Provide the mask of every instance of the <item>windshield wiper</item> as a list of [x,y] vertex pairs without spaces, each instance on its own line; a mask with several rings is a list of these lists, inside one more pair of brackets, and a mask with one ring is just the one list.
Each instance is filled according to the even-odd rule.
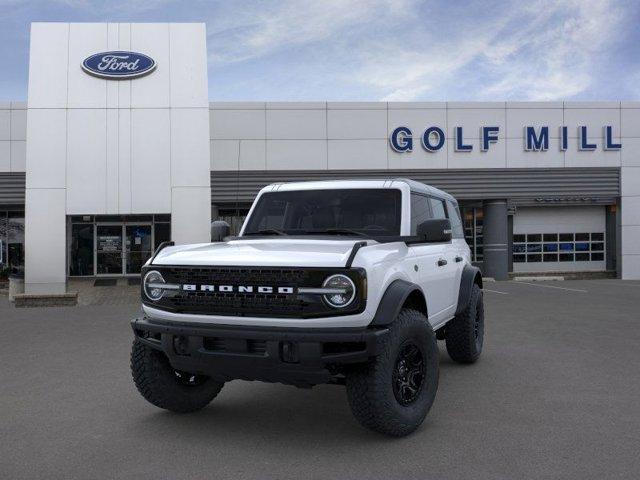
[[328,228],[330,229],[309,231],[306,233],[319,234],[340,235],[345,234],[359,236],[364,237],[368,237],[368,235],[364,233],[349,229],[343,228]]
[[287,233],[281,230],[275,229],[263,229],[258,231],[248,232],[243,235],[288,235]]

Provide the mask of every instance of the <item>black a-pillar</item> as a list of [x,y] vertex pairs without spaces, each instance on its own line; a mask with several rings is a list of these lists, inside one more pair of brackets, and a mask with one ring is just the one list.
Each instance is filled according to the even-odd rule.
[[483,225],[483,276],[494,278],[496,280],[508,280],[508,227],[507,204],[507,200],[485,200],[483,203],[483,214],[484,218]]

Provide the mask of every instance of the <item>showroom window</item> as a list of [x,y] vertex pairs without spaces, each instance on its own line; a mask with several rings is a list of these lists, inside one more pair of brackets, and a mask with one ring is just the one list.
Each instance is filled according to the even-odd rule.
[[483,208],[463,207],[462,211],[464,231],[464,237],[471,251],[471,257],[474,262],[483,262]]
[[13,272],[21,272],[24,268],[24,211],[0,211],[0,276],[5,276]]
[[587,232],[585,233],[539,233],[513,234],[513,263],[566,262],[605,261],[605,232]]
[[171,239],[170,215],[157,214],[155,215],[129,215],[123,216],[97,215],[71,216],[70,221],[69,258],[68,272],[70,276],[118,275],[137,275],[143,265],[160,243]]

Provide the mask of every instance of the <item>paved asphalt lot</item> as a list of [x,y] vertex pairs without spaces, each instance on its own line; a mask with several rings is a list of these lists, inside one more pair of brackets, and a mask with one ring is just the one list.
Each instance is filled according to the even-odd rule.
[[640,282],[595,280],[521,284],[510,282],[487,283],[485,297],[487,317],[485,350],[479,363],[468,367],[451,363],[441,346],[440,388],[434,406],[423,427],[406,439],[390,439],[364,430],[352,419],[343,387],[322,386],[308,391],[280,385],[240,382],[231,382],[208,408],[199,413],[182,416],[164,412],[144,402],[131,383],[128,362],[131,335],[128,320],[139,309],[134,305],[15,310],[0,296],[0,478],[90,479],[95,478],[221,478],[408,479],[639,478],[640,466]]

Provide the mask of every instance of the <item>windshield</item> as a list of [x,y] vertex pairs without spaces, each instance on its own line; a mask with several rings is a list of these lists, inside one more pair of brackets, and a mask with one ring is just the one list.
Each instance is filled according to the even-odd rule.
[[266,193],[261,196],[246,225],[244,235],[292,235],[325,234],[367,236],[396,236],[400,234],[401,205],[401,191],[396,189],[334,189],[330,190],[309,190]]

